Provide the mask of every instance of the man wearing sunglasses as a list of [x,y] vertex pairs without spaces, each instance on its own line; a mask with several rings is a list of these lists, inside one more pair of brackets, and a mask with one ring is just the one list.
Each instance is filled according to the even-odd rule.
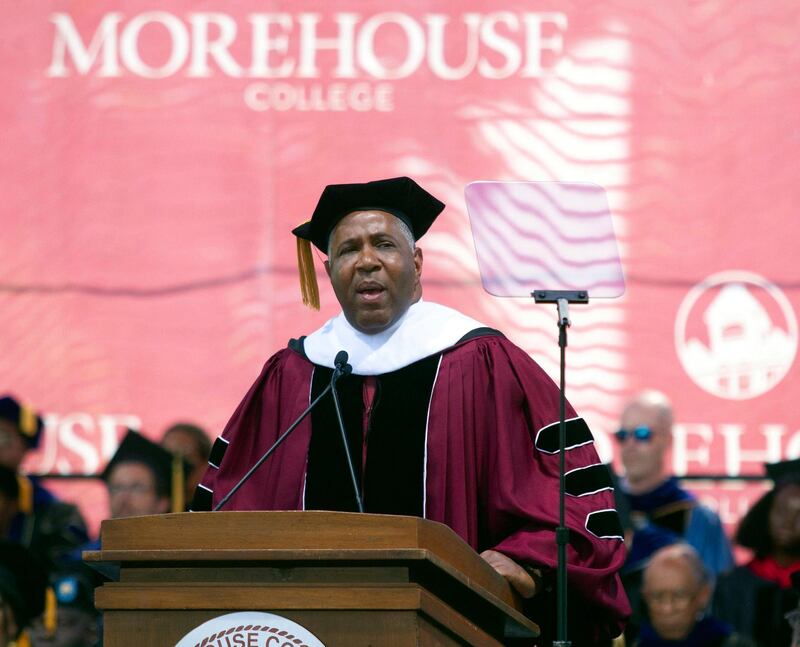
[[671,473],[667,460],[672,441],[673,411],[670,401],[663,393],[649,390],[639,394],[623,408],[619,430],[615,433],[625,474],[618,490],[618,496],[624,497],[630,512],[630,524],[633,532],[627,560],[623,572],[623,582],[633,608],[632,625],[638,620],[642,570],[653,553],[664,546],[680,541],[688,543],[696,550],[712,578],[733,567],[733,558],[730,544],[717,514],[699,502],[693,494],[683,488]]

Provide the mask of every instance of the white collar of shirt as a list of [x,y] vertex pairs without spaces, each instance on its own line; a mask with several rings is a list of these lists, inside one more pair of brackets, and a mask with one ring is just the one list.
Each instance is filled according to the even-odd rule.
[[319,329],[304,339],[305,355],[315,364],[333,368],[335,355],[341,350],[346,350],[354,373],[360,375],[378,375],[394,371],[452,346],[469,332],[485,325],[453,309],[438,304],[421,301],[411,305],[405,314],[387,330],[376,334],[365,334],[352,327],[347,321],[343,313],[329,320]]

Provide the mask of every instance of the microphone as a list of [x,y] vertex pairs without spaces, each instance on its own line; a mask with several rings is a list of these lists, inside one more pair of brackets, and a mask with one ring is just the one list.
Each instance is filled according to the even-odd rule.
[[335,369],[341,372],[345,366],[348,366],[348,353],[344,350],[340,350],[336,355],[334,361],[334,365]]
[[[348,355],[346,351],[342,350],[336,354],[334,362],[334,371],[330,382],[326,387],[275,442],[221,500],[213,507],[213,511],[219,511],[241,487],[250,479],[253,474],[277,449],[323,398],[328,392],[332,392],[334,399],[334,404],[341,432],[345,441],[345,450],[354,486],[356,482],[349,450],[348,451],[342,417],[337,395],[335,389],[335,383],[339,378],[352,372],[352,366],[347,363]],[[359,511],[363,512],[363,506],[357,487],[356,495]]]
[[334,361],[335,372],[338,372],[336,379],[352,373],[352,366],[348,362],[348,354],[345,350],[341,350],[336,355]]

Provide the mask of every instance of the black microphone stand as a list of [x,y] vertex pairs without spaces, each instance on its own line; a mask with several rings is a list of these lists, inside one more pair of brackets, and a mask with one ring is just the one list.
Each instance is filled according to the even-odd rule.
[[341,409],[335,384],[341,374],[348,374],[352,371],[352,367],[346,363],[346,355],[345,353],[344,364],[338,377],[336,372],[340,370],[338,362],[331,379],[329,386],[333,396],[334,406],[341,435],[349,472],[359,513],[364,513],[364,508],[352,461],[341,411]]
[[[325,388],[289,427],[222,499],[218,503],[212,510],[219,511],[230,499],[249,479],[252,475],[277,449],[329,391],[333,392],[336,411],[344,435],[344,431],[334,384],[341,377],[351,372],[352,368],[347,362],[347,357],[345,353],[344,360],[340,361],[341,356],[337,355],[335,368],[330,382]],[[352,474],[352,465],[349,452],[346,447],[346,452],[350,469]],[[359,500],[360,511],[364,512]]]
[[565,522],[565,460],[566,430],[565,361],[567,342],[567,329],[570,325],[568,303],[588,303],[588,291],[537,290],[532,293],[536,303],[553,303],[557,304],[559,335],[560,359],[560,408],[559,431],[559,525],[556,530],[557,556],[557,626],[556,640],[552,642],[554,647],[571,647],[571,642],[567,637],[567,547],[569,543],[569,531]]

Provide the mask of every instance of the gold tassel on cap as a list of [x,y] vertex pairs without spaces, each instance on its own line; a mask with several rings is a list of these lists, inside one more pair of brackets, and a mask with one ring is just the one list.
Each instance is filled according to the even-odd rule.
[[26,515],[30,515],[33,511],[33,485],[28,477],[20,474],[17,475],[18,489],[18,511]]
[[171,508],[171,512],[183,512],[185,509],[185,492],[183,458],[179,455],[175,454],[172,461],[171,498],[172,503]]
[[296,241],[297,247],[297,256],[302,300],[304,304],[315,310],[320,310],[319,289],[315,271],[313,258],[310,241],[297,237]]
[[57,629],[57,600],[53,586],[48,586],[46,590],[45,599],[45,608],[43,616],[43,624],[48,637],[54,637]]
[[31,438],[35,436],[37,429],[36,413],[29,407],[22,405],[20,408],[20,413],[19,428],[23,435]]

